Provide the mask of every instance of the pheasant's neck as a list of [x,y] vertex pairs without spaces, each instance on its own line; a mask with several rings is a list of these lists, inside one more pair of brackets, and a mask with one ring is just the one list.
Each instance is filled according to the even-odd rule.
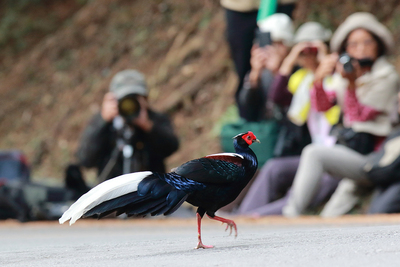
[[248,147],[245,148],[238,146],[236,148],[235,146],[236,153],[240,154],[241,155],[245,158],[247,164],[246,168],[251,172],[254,174],[258,166],[258,162],[255,153]]

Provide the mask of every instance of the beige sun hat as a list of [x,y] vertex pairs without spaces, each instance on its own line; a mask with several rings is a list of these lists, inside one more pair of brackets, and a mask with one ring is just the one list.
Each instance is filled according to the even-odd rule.
[[343,43],[347,37],[353,30],[361,28],[371,32],[377,36],[383,43],[385,47],[385,54],[389,54],[393,52],[394,48],[394,42],[393,37],[391,33],[388,28],[378,21],[375,16],[367,12],[359,12],[355,13],[346,18],[346,19],[337,29],[334,33],[331,39],[330,45],[332,52],[339,52],[339,49],[342,47]]
[[297,43],[309,41],[313,41],[320,40],[326,42],[330,39],[332,35],[332,31],[323,27],[320,23],[311,21],[303,24],[298,28],[294,37],[294,43]]
[[281,41],[287,46],[291,46],[293,43],[294,30],[293,23],[291,19],[288,15],[281,13],[276,13],[264,19],[257,22],[259,28],[261,32],[271,32],[271,38],[274,42]]

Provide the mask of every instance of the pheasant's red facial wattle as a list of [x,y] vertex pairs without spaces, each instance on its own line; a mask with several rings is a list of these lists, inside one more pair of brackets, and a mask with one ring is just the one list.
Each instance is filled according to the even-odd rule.
[[255,135],[250,131],[248,133],[243,135],[242,138],[248,145],[250,145],[254,142],[258,140],[257,139]]

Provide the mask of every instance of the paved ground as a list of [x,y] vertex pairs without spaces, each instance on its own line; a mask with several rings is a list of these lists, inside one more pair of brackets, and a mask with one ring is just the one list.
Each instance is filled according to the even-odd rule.
[[400,215],[393,216],[352,216],[331,220],[321,219],[317,217],[305,217],[293,220],[277,217],[254,219],[236,218],[240,235],[236,238],[227,235],[220,223],[204,219],[203,240],[205,244],[213,244],[216,248],[204,250],[193,250],[196,243],[196,224],[194,218],[185,219],[103,220],[82,220],[71,227],[67,225],[59,225],[55,222],[40,222],[21,224],[14,221],[0,221],[0,266],[38,266],[42,267],[77,266],[94,266],[98,267],[127,266],[258,266],[358,266],[400,266]]

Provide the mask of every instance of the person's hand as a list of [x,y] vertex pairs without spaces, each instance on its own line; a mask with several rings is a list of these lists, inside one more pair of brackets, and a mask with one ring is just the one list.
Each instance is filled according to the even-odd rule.
[[104,95],[104,96],[101,109],[101,115],[104,121],[109,122],[110,122],[119,114],[118,109],[118,102],[116,98],[113,93],[109,92]]
[[251,56],[250,60],[251,70],[249,76],[250,83],[253,88],[257,87],[261,72],[264,67],[264,63],[267,57],[267,56],[266,52],[264,48],[261,48],[256,44],[252,46],[251,52]]
[[272,46],[267,46],[265,47],[266,57],[264,60],[264,67],[269,70],[273,73],[276,74],[278,71],[282,62],[286,55],[282,49],[280,49],[275,46],[271,45]]
[[257,71],[261,71],[264,67],[264,62],[267,56],[265,49],[265,48],[260,47],[256,44],[252,46],[251,52],[251,56],[250,61],[251,69]]
[[350,90],[354,90],[356,88],[355,83],[356,79],[363,75],[363,72],[357,60],[353,60],[351,61],[354,70],[351,72],[346,72],[342,64],[338,62],[336,67],[336,71],[340,73],[342,77],[347,79],[349,82],[349,88]]
[[291,49],[291,50],[289,54],[283,61],[281,66],[279,70],[279,73],[284,76],[286,76],[290,75],[293,69],[294,65],[295,65],[300,54],[306,47],[310,47],[310,42],[301,42],[297,44]]
[[315,75],[314,82],[317,83],[322,83],[323,79],[328,76],[333,74],[337,65],[338,61],[338,54],[336,53],[331,53],[333,54],[329,54],[322,58],[320,63],[316,71],[315,70]]
[[318,50],[317,58],[320,63],[324,57],[325,58],[328,53],[328,48],[326,44],[320,40],[316,40],[311,43],[314,48],[315,46]]
[[143,131],[148,132],[152,129],[154,124],[152,120],[149,119],[148,112],[148,108],[149,106],[147,101],[145,97],[141,96],[137,96],[137,99],[140,105],[140,111],[138,116],[132,120],[133,125],[134,125],[142,129]]

